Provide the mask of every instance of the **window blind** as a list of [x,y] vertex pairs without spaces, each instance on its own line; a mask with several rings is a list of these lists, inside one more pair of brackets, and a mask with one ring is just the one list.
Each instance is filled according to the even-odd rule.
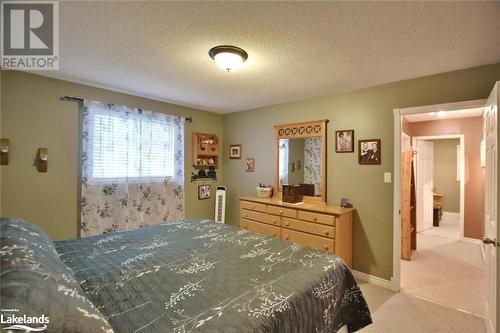
[[174,129],[172,123],[153,118],[147,115],[140,115],[128,114],[124,115],[100,112],[95,109],[90,115],[91,125],[89,136],[91,148],[91,175],[94,180],[107,180],[174,177]]

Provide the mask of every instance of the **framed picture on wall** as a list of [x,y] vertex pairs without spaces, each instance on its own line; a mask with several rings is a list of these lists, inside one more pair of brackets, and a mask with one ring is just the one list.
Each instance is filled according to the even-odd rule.
[[231,144],[229,150],[229,158],[232,159],[241,159],[242,157],[242,145],[240,144]]
[[368,139],[366,140],[358,140],[358,156],[359,164],[364,165],[381,165],[381,139]]
[[350,129],[348,130],[341,130],[335,131],[336,145],[335,151],[338,153],[350,153],[354,152],[354,130]]
[[248,158],[246,159],[245,170],[247,172],[255,172],[255,158]]
[[198,188],[198,200],[200,200],[209,199],[211,196],[211,186],[209,185],[199,185]]

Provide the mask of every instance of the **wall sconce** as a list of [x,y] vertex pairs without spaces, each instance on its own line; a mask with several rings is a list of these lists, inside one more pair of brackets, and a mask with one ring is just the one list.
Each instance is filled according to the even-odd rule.
[[0,165],[8,165],[9,157],[9,139],[3,138],[1,138],[0,141]]
[[37,153],[36,164],[37,170],[42,173],[43,173],[47,172],[48,162],[48,149],[46,148],[39,148]]

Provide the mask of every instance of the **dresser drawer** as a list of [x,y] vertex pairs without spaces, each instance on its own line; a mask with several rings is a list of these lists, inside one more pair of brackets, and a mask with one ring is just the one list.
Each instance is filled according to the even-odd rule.
[[325,225],[316,223],[307,222],[295,219],[283,217],[282,220],[282,227],[295,230],[309,233],[329,238],[335,238],[335,227]]
[[241,209],[240,212],[240,217],[246,219],[248,219],[260,222],[264,222],[265,219],[267,214],[262,212],[254,211],[245,209]]
[[298,211],[298,215],[297,218],[302,220],[311,221],[313,222],[335,226],[335,217],[331,215],[321,214],[304,211]]
[[312,235],[297,231],[287,229],[283,227],[281,238],[285,240],[305,245],[330,253],[334,253],[334,240],[330,238],[320,237],[321,236]]
[[268,213],[282,216],[294,218],[297,216],[297,210],[295,209],[286,208],[282,207],[268,205],[267,207],[267,211]]
[[281,232],[280,227],[277,227],[266,224],[248,220],[242,218],[240,221],[240,228],[243,229],[258,233],[272,236],[279,239],[280,237]]
[[266,212],[266,206],[265,204],[257,203],[246,201],[240,201],[240,208],[250,210],[264,212]]
[[264,213],[260,212],[243,209],[241,209],[240,212],[240,217],[245,219],[249,219],[258,222],[265,223],[276,226],[281,226],[281,217]]

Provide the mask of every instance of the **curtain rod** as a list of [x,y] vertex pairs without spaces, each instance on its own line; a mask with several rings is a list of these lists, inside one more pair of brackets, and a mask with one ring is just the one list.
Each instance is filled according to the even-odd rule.
[[[84,99],[76,97],[66,96],[62,96],[64,97],[60,97],[60,100],[67,101],[71,101],[81,103],[85,102],[84,101]],[[194,121],[193,120],[192,116],[187,116],[189,117],[184,117],[185,121],[190,123]],[[114,103],[110,103],[108,104],[112,104]]]

